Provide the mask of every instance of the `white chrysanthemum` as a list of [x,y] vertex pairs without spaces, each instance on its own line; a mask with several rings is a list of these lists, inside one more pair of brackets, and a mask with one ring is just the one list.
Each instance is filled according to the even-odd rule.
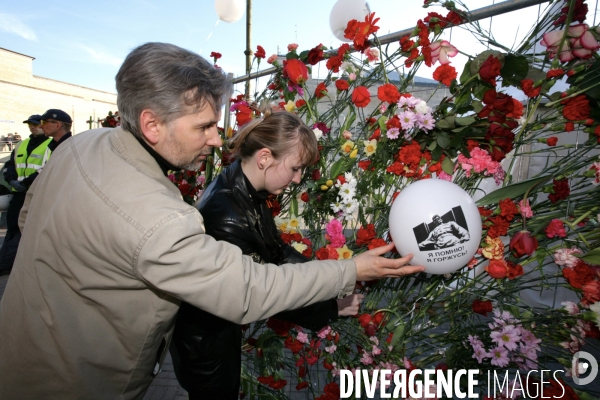
[[426,114],[430,113],[431,109],[424,100],[420,100],[418,104],[415,107],[415,111],[420,114]]
[[356,195],[356,191],[355,184],[353,187],[349,182],[345,182],[347,183],[342,184],[339,189],[339,194],[342,198],[343,200],[342,201],[350,200]]
[[358,210],[358,202],[354,199],[349,199],[342,203],[342,210],[346,217],[351,217],[354,212]]
[[341,198],[338,197],[336,201],[330,205],[331,208],[334,213],[340,212],[342,209],[342,207]]
[[348,172],[344,174],[345,181],[351,185],[352,187],[356,187],[357,183],[357,181],[354,177],[350,172]]

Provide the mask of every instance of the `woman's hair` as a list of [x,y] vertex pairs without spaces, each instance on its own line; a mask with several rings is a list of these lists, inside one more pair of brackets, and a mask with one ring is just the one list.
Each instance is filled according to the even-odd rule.
[[138,137],[142,135],[139,123],[140,114],[146,108],[152,109],[158,116],[162,122],[167,123],[186,114],[199,111],[208,105],[218,112],[230,92],[231,84],[223,71],[198,55],[174,45],[163,43],[147,43],[136,48],[128,55],[116,76],[117,102],[122,128],[129,131]]
[[294,145],[299,144],[300,152],[300,159],[303,165],[310,165],[318,158],[318,151],[317,140],[312,130],[295,114],[285,111],[273,111],[268,107],[262,118],[257,118],[242,127],[240,131],[228,141],[227,146],[235,157],[245,160],[253,156],[255,152],[263,148],[268,148],[276,159],[280,159],[291,151]]

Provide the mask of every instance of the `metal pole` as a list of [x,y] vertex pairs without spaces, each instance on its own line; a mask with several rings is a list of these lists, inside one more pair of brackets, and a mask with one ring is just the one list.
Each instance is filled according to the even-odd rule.
[[[507,1],[478,9],[470,13],[468,17],[471,22],[487,18],[492,16],[499,15],[536,5],[548,2],[550,0],[509,0]],[[247,75],[239,77],[233,80],[232,83],[235,84],[261,77],[270,75],[276,72],[277,69],[273,67],[251,74],[247,68]],[[399,41],[401,37],[411,34],[415,28],[413,27],[377,38],[382,45],[394,42]],[[337,54],[337,49],[334,50],[327,53],[331,55]],[[353,46],[350,51],[354,51]],[[248,82],[246,87],[248,88]]]
[[[246,58],[246,76],[249,76],[251,71],[252,50],[251,49],[251,18],[252,0],[246,0],[246,4],[247,8],[246,13],[246,48],[245,52]],[[250,101],[250,79],[247,79],[245,86],[245,98]]]

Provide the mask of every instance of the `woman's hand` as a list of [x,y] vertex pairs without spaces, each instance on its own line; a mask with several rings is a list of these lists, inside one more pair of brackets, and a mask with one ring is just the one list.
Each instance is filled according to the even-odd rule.
[[341,299],[337,299],[338,309],[338,316],[353,316],[357,314],[359,310],[361,302],[364,298],[364,294],[352,294]]
[[357,272],[356,281],[366,281],[383,278],[394,278],[425,271],[425,266],[413,266],[405,265],[413,258],[412,253],[406,256],[398,259],[389,259],[380,256],[394,249],[393,243],[388,245],[373,249],[363,253],[353,258],[356,264]]

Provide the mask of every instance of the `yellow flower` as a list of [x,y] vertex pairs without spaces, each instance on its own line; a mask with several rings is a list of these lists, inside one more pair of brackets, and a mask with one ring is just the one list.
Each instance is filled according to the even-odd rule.
[[326,183],[327,187],[329,187],[333,186],[333,180],[329,179],[331,180],[327,180]]
[[347,140],[341,147],[342,152],[348,154],[352,153],[355,148],[355,144],[353,141],[349,140]]
[[346,245],[342,246],[344,247],[338,248],[336,249],[337,253],[338,251],[339,259],[348,259],[352,258],[353,253],[354,252],[349,249],[348,249]]
[[285,110],[289,112],[290,112],[296,109],[295,103],[291,100],[287,100],[289,101],[284,105]]
[[356,158],[358,153],[358,149],[356,148],[350,153],[349,157],[352,158]]
[[296,232],[299,226],[299,221],[297,217],[297,216],[292,215],[290,218],[289,223],[289,227],[291,231],[293,231],[292,233]]
[[371,139],[373,140],[365,140],[364,142],[365,150],[365,154],[368,156],[370,156],[376,152],[377,146],[377,140],[375,139]]
[[320,187],[322,191],[326,191],[330,188],[326,185],[321,185],[321,187]]
[[228,127],[228,129],[226,133],[226,137],[229,138],[231,138],[233,135],[233,129],[230,125],[230,127]]
[[486,258],[491,260],[493,259],[498,260],[502,260],[504,252],[505,246],[500,238],[496,238],[492,239],[491,237],[487,236],[485,239],[487,246],[482,249],[482,255]]
[[293,248],[300,253],[304,252],[308,247],[307,245],[303,243],[293,242],[292,245]]

